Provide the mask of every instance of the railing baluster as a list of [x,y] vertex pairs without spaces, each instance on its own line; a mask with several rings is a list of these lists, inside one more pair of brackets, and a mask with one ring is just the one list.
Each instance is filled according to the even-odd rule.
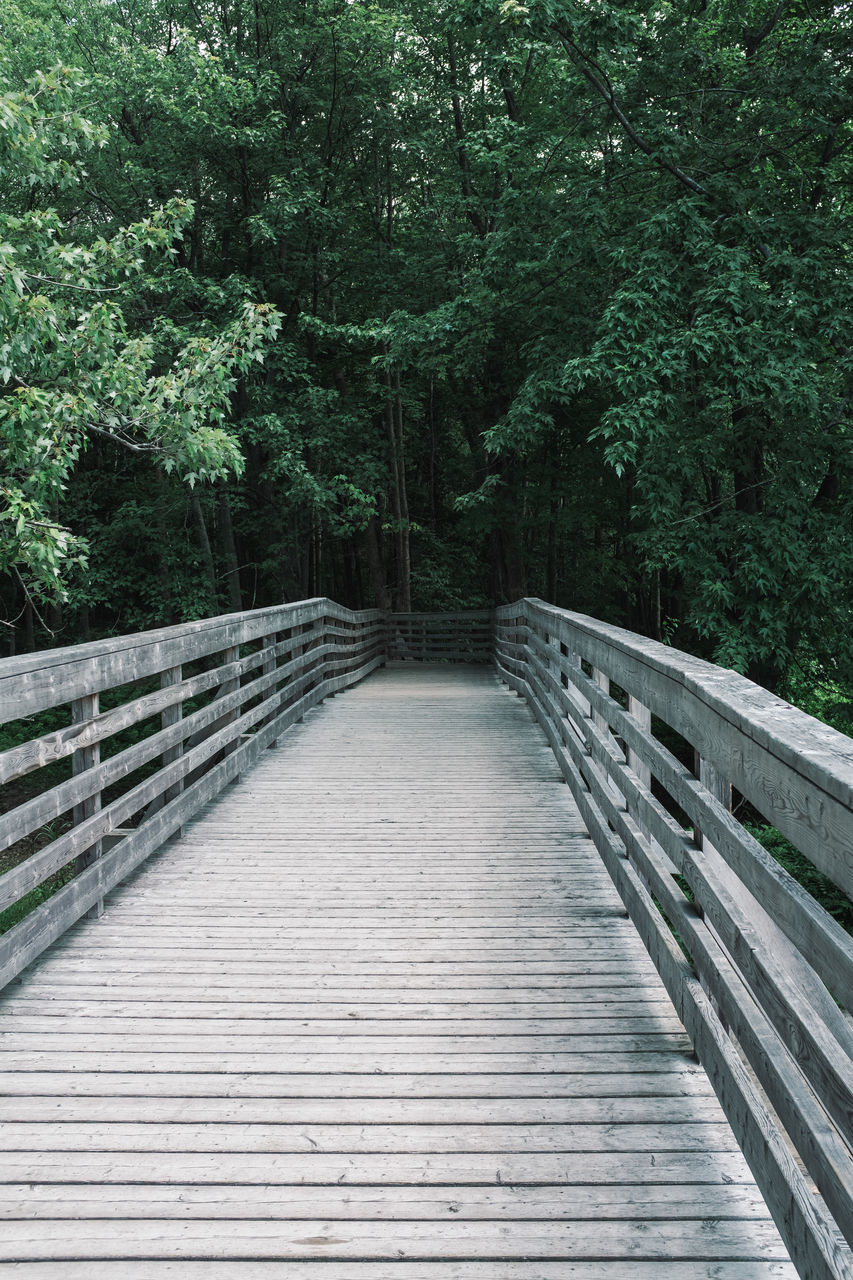
[[[73,700],[72,705],[72,724],[84,724],[94,719],[99,713],[99,694],[95,693]],[[100,764],[100,743],[75,749],[72,759],[72,775],[76,776]],[[73,824],[78,826],[101,809],[101,793],[98,792],[73,806]],[[76,870],[78,874],[100,859],[102,855],[102,843],[100,839],[76,857]],[[99,917],[103,911],[103,898],[99,898],[97,902],[87,914]]]
[[[695,752],[695,772],[701,783],[728,812],[732,810],[732,786],[708,759]],[[714,847],[709,845],[707,838],[698,826],[694,826],[694,840],[697,848]]]
[[[225,681],[220,685],[218,697],[222,698],[240,689],[240,675]],[[238,661],[240,656],[240,645],[228,646],[222,653],[221,665],[227,665]],[[240,717],[240,707],[236,707],[223,717],[220,728],[235,721]],[[240,744],[236,741],[232,741],[225,746],[223,753],[224,757],[231,754]]]
[[[592,675],[595,684],[605,695],[609,695],[610,685],[610,680],[609,676],[598,668],[593,668]],[[596,727],[601,731],[606,733],[609,732],[609,725],[607,720],[599,711],[593,711],[593,721]]]
[[[640,728],[645,732],[650,733],[651,729],[651,709],[629,692],[628,699],[628,712],[637,722]],[[627,753],[627,759],[629,766],[637,776],[642,785],[648,790],[651,785],[651,769],[634,750],[629,747]]]
[[[270,650],[269,654],[265,657],[261,668],[262,674],[266,676],[271,674],[276,670],[277,660],[274,649],[278,641],[278,634],[273,632],[262,637],[261,646],[263,650]],[[266,701],[274,698],[276,693],[276,684],[273,680],[263,696]],[[275,711],[271,711],[259,724],[259,729],[270,722],[275,716]],[[277,745],[277,739],[268,744],[271,749]]]
[[577,685],[571,678],[571,669],[574,668],[577,672],[582,672],[582,661],[581,654],[575,650],[571,650],[568,655],[569,680],[568,691],[572,700],[584,716],[590,716],[591,708],[589,701],[583,695]]
[[[181,701],[178,701],[161,712],[161,728],[166,729],[180,722],[183,717],[183,706]],[[161,688],[171,688],[181,684],[183,677],[183,666],[179,664],[162,671],[160,678]],[[165,750],[161,757],[164,767],[181,758],[183,751],[183,742]],[[163,801],[168,803],[182,793],[184,788],[184,779],[182,778],[164,792]],[[173,838],[179,838],[183,833],[183,827],[179,827]]]
[[[618,746],[615,741],[608,719],[598,711],[593,710],[593,722],[595,726],[614,746]],[[592,675],[594,684],[608,697],[610,696],[610,677],[600,669],[593,667]],[[616,802],[627,809],[627,800],[613,779],[608,776],[607,781],[608,789]]]

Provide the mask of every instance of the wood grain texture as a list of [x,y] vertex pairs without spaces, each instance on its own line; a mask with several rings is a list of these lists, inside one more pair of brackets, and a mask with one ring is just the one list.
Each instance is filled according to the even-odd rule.
[[641,701],[681,734],[829,877],[853,897],[853,741],[741,676],[620,628],[536,601],[524,601],[529,620],[560,639]]
[[[693,660],[654,647],[652,672],[637,658],[648,642],[626,634],[621,648],[612,628],[578,627],[574,616],[527,600],[506,610],[510,659],[504,663],[503,610],[498,614],[498,664],[509,685],[528,699],[632,919],[636,924],[694,1041],[803,1275],[830,1278],[852,1275],[853,1163],[849,1146],[853,1113],[853,1037],[834,994],[848,1007],[853,954],[849,937],[757,847],[727,811],[727,794],[706,765],[704,780],[692,778],[658,743],[634,710],[648,706],[695,743],[704,740],[690,717],[698,714],[695,699],[680,679]],[[650,791],[650,774],[695,819],[695,831],[685,830]],[[773,744],[760,731],[761,746],[744,732],[741,724],[729,727],[745,760],[754,761]],[[826,1200],[816,1196],[779,1132],[779,1116]],[[701,985],[679,954],[662,912],[690,955]],[[608,677],[618,684],[629,711],[609,695]],[[845,843],[836,841],[823,856],[844,855]],[[675,869],[690,888],[690,899],[672,877]],[[519,645],[517,612],[528,622]],[[669,679],[668,700],[652,696]],[[762,705],[762,690],[756,690],[749,712]],[[835,760],[842,777],[846,747]],[[808,849],[810,836],[801,832],[800,848]],[[699,826],[714,842],[695,838]],[[592,679],[580,665],[581,658],[592,668]],[[623,648],[635,655],[628,664]]]
[[[322,1280],[793,1280],[795,1273],[709,1085],[527,707],[484,669],[409,664],[376,673],[327,705],[288,708],[305,716],[249,769],[236,751],[215,767],[241,779],[192,813],[194,783],[151,821],[184,823],[185,837],[164,848],[109,898],[102,921],[83,920],[9,988],[0,1008],[0,1141],[0,1274],[59,1280],[121,1276],[121,1280],[252,1279]],[[255,737],[280,733],[270,722]]]
[[[649,826],[687,882],[704,916],[717,932],[707,945],[697,934],[698,922],[690,917],[681,932],[697,963],[700,952],[712,958],[700,971],[715,996],[724,1000],[717,975],[728,963],[713,958],[717,935],[735,962],[740,976],[775,1027],[781,1042],[755,1057],[754,1066],[788,1130],[796,1134],[802,1149],[813,1147],[817,1155],[823,1146],[824,1121],[815,1117],[810,1127],[793,1113],[811,1085],[848,1144],[853,1133],[853,1035],[843,1016],[808,960],[794,947],[711,846],[699,850],[661,807],[641,794],[623,759],[592,718],[581,724],[588,748],[586,752],[568,729],[553,695],[558,686],[544,687],[550,677],[534,653],[528,676],[539,706],[562,731],[558,751],[565,747],[607,821],[640,865],[646,860],[632,822],[623,813],[622,795],[639,800]],[[817,1182],[833,1206],[840,1224],[853,1236],[847,1191],[853,1171],[849,1159],[826,1161],[821,1158],[812,1162]],[[794,1055],[805,1078],[797,1090],[780,1086],[774,1075],[778,1063],[786,1061],[786,1048]],[[685,902],[668,877],[652,888],[669,913]],[[824,1177],[831,1164],[834,1170],[829,1181]],[[612,784],[614,777],[620,780],[614,796]],[[850,939],[844,936],[850,956]]]

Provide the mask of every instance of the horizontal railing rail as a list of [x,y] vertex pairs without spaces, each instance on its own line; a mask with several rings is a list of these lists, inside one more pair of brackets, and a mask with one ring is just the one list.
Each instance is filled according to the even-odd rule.
[[353,612],[325,599],[315,599],[3,660],[0,664],[0,712],[7,734],[21,739],[0,754],[0,784],[6,801],[0,823],[0,855],[8,867],[0,876],[0,913],[23,916],[0,936],[0,988],[86,913],[100,910],[104,895],[185,824],[193,814],[248,767],[314,704],[364,677],[385,660],[384,616],[378,611]]
[[394,661],[445,661],[479,663],[491,663],[494,652],[494,610],[470,610],[447,613],[390,613],[386,615],[388,659]]
[[593,839],[693,1041],[801,1275],[813,1280],[853,1277],[853,1076],[853,938],[787,873],[732,813],[732,788],[846,894],[853,896],[853,742],[738,675],[615,627],[532,600],[522,600],[497,612],[496,661],[501,677],[528,700],[549,740]]

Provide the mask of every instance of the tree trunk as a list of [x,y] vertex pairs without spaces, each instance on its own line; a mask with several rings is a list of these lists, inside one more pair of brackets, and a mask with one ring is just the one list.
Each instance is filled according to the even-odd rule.
[[[546,586],[546,599],[553,604],[557,604],[558,559],[557,554],[557,518],[560,505],[560,500],[553,495],[550,502],[547,536]],[[552,476],[552,491],[555,486]]]
[[483,218],[475,206],[475,194],[472,181],[470,161],[465,143],[466,133],[461,100],[458,90],[458,74],[455,41],[449,32],[447,37],[449,65],[452,85],[451,102],[457,146],[457,159],[460,172],[462,193],[465,201],[465,211],[467,217],[481,238],[485,238],[486,230]]
[[381,545],[381,533],[377,516],[372,514],[367,524],[364,534],[364,542],[371,584],[377,608],[386,611],[391,610],[391,600],[387,585]]
[[504,568],[504,579],[507,602],[514,602],[528,595],[523,553],[519,542],[518,531],[507,524],[500,531]]
[[205,577],[211,592],[211,602],[215,604],[217,596],[217,586],[215,565],[206,523],[198,492],[195,488],[191,495],[191,507],[196,526],[199,546],[201,553]]
[[410,524],[405,460],[402,396],[399,370],[393,374],[394,392],[394,415],[397,468],[400,491],[399,502],[401,517],[401,526],[399,536],[400,559],[399,568],[399,589],[400,599],[399,608],[401,612],[411,612],[411,567]]
[[220,492],[217,502],[217,511],[220,540],[225,568],[225,576],[228,592],[229,609],[239,613],[243,607],[239,576],[239,564],[234,536],[230,505],[227,493]]
[[401,612],[409,612],[411,608],[410,577],[410,555],[406,483],[402,436],[402,407],[399,374],[386,370],[385,375],[386,388],[385,417],[391,468],[391,507],[395,527],[394,534],[396,565],[396,577],[394,607]]

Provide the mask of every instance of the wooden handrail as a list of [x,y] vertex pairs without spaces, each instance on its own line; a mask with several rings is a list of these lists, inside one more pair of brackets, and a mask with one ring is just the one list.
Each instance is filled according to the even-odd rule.
[[[814,1280],[851,1276],[853,1222],[853,940],[741,825],[730,811],[732,786],[846,894],[853,894],[853,742],[738,675],[594,619],[529,599],[496,611],[496,663],[503,680],[526,698],[545,731],[594,841],[658,969],[722,1103],[800,1274]],[[665,723],[694,749],[696,768],[692,771],[659,741],[652,716]]]
[[99,905],[105,895],[240,773],[313,705],[362,678],[385,660],[384,621],[380,611],[354,612],[321,598],[8,659],[0,662],[0,713],[4,721],[15,721],[54,709],[66,723],[0,753],[0,784],[9,784],[49,765],[64,764],[69,776],[13,806],[0,819],[0,851],[44,833],[46,823],[58,824],[47,843],[0,877],[0,910],[11,907],[59,872],[66,883],[0,937],[0,988],[82,916]]

